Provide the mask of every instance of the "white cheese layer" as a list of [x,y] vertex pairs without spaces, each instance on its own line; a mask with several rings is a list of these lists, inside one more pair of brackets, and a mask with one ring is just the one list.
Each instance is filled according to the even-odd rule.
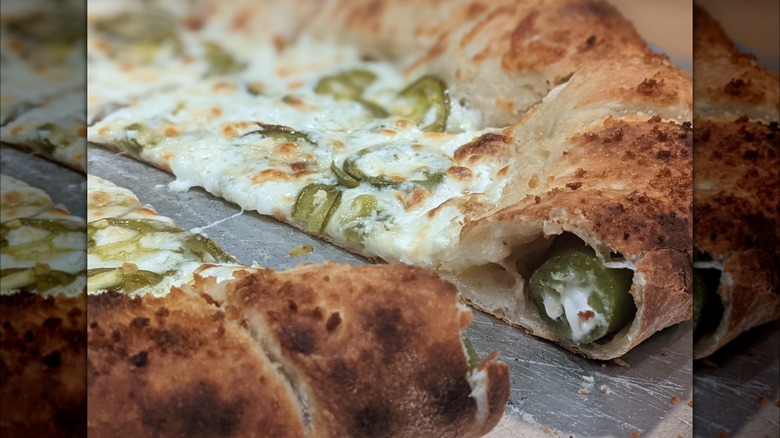
[[[554,291],[546,288],[543,294],[543,302],[545,311],[550,318],[557,319],[564,315],[571,329],[573,341],[578,342],[586,337],[595,327],[606,325],[605,317],[587,303],[594,290],[588,281],[578,281],[576,273],[557,273],[553,278],[563,286]],[[593,315],[588,317],[582,315]]]

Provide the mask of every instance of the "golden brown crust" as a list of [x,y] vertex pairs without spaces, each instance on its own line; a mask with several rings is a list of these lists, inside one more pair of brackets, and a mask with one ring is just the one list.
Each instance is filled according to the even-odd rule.
[[70,298],[63,296],[44,298],[35,294],[21,292],[10,295],[0,295],[0,404],[0,430],[3,436],[40,436],[65,437],[85,435],[87,402],[85,373],[86,369],[86,309],[85,296]]
[[746,330],[780,317],[780,256],[778,250],[780,231],[780,186],[777,182],[777,172],[780,167],[780,79],[777,74],[760,67],[753,56],[739,51],[714,19],[698,5],[695,10],[694,68],[696,72],[696,90],[694,156],[695,224],[694,243],[700,259],[722,265],[721,281],[717,291],[724,309],[720,323],[713,331],[702,334],[694,345],[694,359],[708,356]]
[[89,346],[88,361],[89,433],[98,436],[259,436],[299,437],[304,435],[304,425],[293,395],[286,389],[279,375],[244,330],[224,318],[224,313],[201,298],[188,296],[175,289],[164,298],[132,298],[112,292],[89,296]]
[[386,265],[350,268],[346,265],[327,264],[323,266],[299,268],[285,272],[261,271],[240,280],[227,293],[227,318],[245,322],[257,338],[308,395],[314,431],[318,436],[477,436],[492,428],[503,413],[509,387],[507,366],[491,356],[480,365],[489,377],[486,418],[478,419],[478,402],[470,396],[472,389],[467,378],[468,370],[459,333],[471,319],[469,311],[457,308],[456,289],[428,271],[403,265]]

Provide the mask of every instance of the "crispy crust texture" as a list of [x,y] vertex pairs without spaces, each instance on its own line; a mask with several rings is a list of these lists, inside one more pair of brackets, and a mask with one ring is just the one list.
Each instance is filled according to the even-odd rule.
[[4,436],[84,436],[86,432],[87,399],[86,392],[86,294],[73,298],[62,296],[44,298],[33,293],[21,292],[9,295],[0,295],[0,400],[0,430]]
[[304,425],[295,399],[274,368],[242,328],[224,319],[224,313],[204,300],[175,290],[164,298],[132,298],[113,292],[89,296],[88,398],[89,402],[88,432],[97,436],[261,436],[298,437],[304,435]]
[[459,333],[471,322],[471,312],[457,304],[456,289],[428,271],[403,265],[355,267],[330,264],[298,268],[290,271],[255,270],[235,271],[233,280],[218,283],[203,270],[195,281],[159,299],[149,296],[132,298],[112,292],[90,296],[88,376],[89,406],[89,431],[98,435],[157,436],[364,436],[368,437],[399,436],[482,436],[495,426],[502,415],[509,395],[508,367],[491,354],[470,377]]
[[468,310],[458,306],[456,289],[428,271],[404,265],[387,265],[360,267],[327,264],[323,266],[304,267],[281,273],[265,270],[242,278],[229,288],[226,297],[227,318],[245,324],[265,350],[276,360],[309,404],[314,434],[318,436],[418,436],[480,436],[498,423],[508,398],[508,368],[492,355],[482,362],[478,370],[487,374],[483,397],[471,398],[472,388],[467,378],[468,370],[459,334],[473,318]]
[[746,330],[780,317],[780,257],[778,253],[780,230],[780,187],[777,183],[777,170],[780,166],[780,79],[777,74],[760,67],[753,56],[740,52],[713,18],[697,5],[695,11],[694,67],[697,76],[696,89],[694,156],[695,224],[694,245],[704,260],[710,259],[722,266],[721,280],[717,292],[725,310],[716,330],[701,335],[694,345],[694,359],[707,357]]

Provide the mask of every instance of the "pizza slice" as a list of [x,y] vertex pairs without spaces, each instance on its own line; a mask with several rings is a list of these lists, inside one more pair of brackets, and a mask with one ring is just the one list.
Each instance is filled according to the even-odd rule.
[[119,434],[130,436],[202,434],[224,436],[266,435],[271,436],[481,436],[493,428],[501,416],[509,394],[508,369],[492,355],[480,362],[470,354],[461,336],[473,315],[458,302],[456,289],[430,272],[404,265],[356,267],[334,264],[303,266],[285,272],[241,267],[210,239],[179,229],[171,219],[156,214],[150,206],[143,206],[130,191],[89,175],[89,324],[88,363],[89,431],[98,435]]
[[[248,66],[263,65],[249,84],[242,77],[206,80],[162,93],[116,111],[89,127],[89,140],[172,172],[177,178],[174,188],[199,186],[244,208],[273,216],[355,252],[389,262],[403,262],[434,270],[456,284],[468,302],[510,323],[592,358],[617,358],[655,332],[691,316],[691,78],[648,49],[628,23],[606,3],[509,1],[478,8],[456,2],[445,7],[398,2],[368,10],[358,3],[326,2],[296,37],[279,46],[274,60],[248,58]],[[273,44],[273,32],[246,42],[254,47]],[[566,31],[563,39],[544,23]]]
[[753,56],[739,51],[717,22],[700,7],[695,8],[694,68],[697,77],[695,82],[697,97],[694,110],[696,119],[694,184],[695,196],[694,270],[694,359],[700,359],[710,355],[745,331],[780,317],[780,268],[778,264],[780,188],[777,183],[777,170],[780,166],[778,122],[780,118],[780,80],[777,74],[761,67]]
[[86,403],[86,302],[84,269],[86,258],[84,219],[72,215],[63,207],[55,204],[44,191],[5,175],[0,175],[0,267],[0,368],[3,374],[0,389],[0,431],[5,436],[71,436],[84,434]]

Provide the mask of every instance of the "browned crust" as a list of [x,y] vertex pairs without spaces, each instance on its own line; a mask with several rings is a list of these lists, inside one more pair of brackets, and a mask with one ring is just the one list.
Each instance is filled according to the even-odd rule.
[[459,333],[471,320],[470,312],[458,309],[455,288],[426,270],[403,265],[382,265],[351,268],[347,265],[328,264],[320,267],[306,267],[286,272],[261,271],[239,281],[227,296],[227,317],[246,321],[257,330],[267,330],[264,342],[274,343],[269,350],[277,350],[284,367],[297,369],[310,395],[314,431],[325,436],[438,436],[475,436],[489,430],[501,416],[508,397],[508,368],[491,356],[479,366],[488,373],[490,380],[488,389],[489,417],[480,423],[476,421],[477,406],[467,379],[468,370]]
[[0,408],[0,428],[3,436],[85,436],[86,415],[87,405],[85,371],[86,367],[86,309],[85,296],[70,298],[63,296],[44,298],[35,294],[23,292],[0,296]]
[[723,270],[718,291],[724,310],[720,325],[712,332],[703,334],[694,345],[694,359],[705,358],[746,330],[780,317],[780,256],[777,251],[780,241],[780,185],[777,181],[780,167],[780,77],[761,67],[753,56],[739,51],[716,21],[697,5],[694,10],[694,68],[696,72],[696,117],[694,186],[695,194],[695,247],[705,260],[710,259],[722,264]]
[[243,329],[224,319],[224,313],[200,298],[188,296],[175,290],[164,298],[133,298],[111,292],[89,297],[89,344],[88,361],[89,433],[98,436],[258,436],[300,437],[304,434],[303,423],[294,399],[285,389],[279,376]]

